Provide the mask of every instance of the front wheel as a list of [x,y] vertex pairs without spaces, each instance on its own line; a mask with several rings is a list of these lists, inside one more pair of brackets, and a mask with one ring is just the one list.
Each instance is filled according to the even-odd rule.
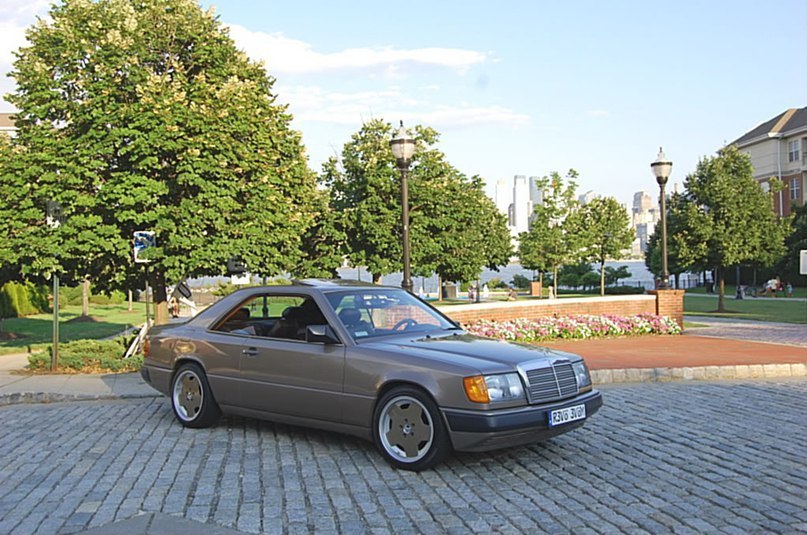
[[451,450],[449,438],[437,407],[431,398],[418,389],[411,387],[397,387],[388,392],[380,399],[374,414],[374,436],[376,444],[385,459],[394,466],[401,469],[416,471],[430,468],[442,461]]
[[220,416],[220,410],[213,396],[205,374],[199,365],[191,363],[183,364],[177,371],[172,381],[171,396],[172,405],[175,416],[184,426],[192,428],[202,428],[212,426]]

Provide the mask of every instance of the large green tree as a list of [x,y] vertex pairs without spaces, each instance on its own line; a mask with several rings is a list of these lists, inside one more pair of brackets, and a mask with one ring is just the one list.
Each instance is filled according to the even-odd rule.
[[[668,241],[667,246],[668,274],[674,277],[676,288],[680,288],[680,275],[690,269],[698,270],[711,269],[711,266],[701,266],[696,263],[692,263],[685,268],[679,260],[678,243],[670,237],[682,232],[682,222],[679,216],[686,202],[684,195],[673,193],[668,199],[666,204],[668,208],[667,219],[667,227]],[[661,227],[660,222],[655,225],[653,234],[649,236],[644,256],[645,266],[655,276],[660,279],[662,274],[661,245]]]
[[585,261],[597,261],[600,265],[600,294],[605,295],[605,263],[607,259],[619,260],[626,256],[625,252],[630,248],[635,236],[635,232],[630,226],[630,221],[626,210],[614,197],[598,197],[581,207],[579,234],[586,246],[583,256]]
[[718,156],[702,159],[698,164],[696,170],[685,179],[685,190],[680,203],[673,203],[674,217],[681,219],[681,228],[671,237],[676,245],[680,263],[684,266],[710,266],[716,270],[719,295],[718,312],[725,312],[724,297],[724,272],[726,268],[746,262],[759,262],[763,265],[772,265],[785,251],[784,240],[788,232],[789,222],[787,218],[780,219],[774,214],[772,194],[764,192],[754,177],[749,156],[730,145],[719,152]]
[[167,318],[165,286],[187,276],[224,274],[229,257],[240,255],[253,273],[271,275],[290,268],[299,260],[301,238],[312,221],[315,176],[308,169],[299,134],[290,129],[290,114],[274,100],[272,77],[235,47],[226,30],[210,12],[203,12],[194,0],[66,0],[51,9],[50,18],[41,20],[26,32],[29,44],[18,51],[13,73],[18,88],[9,98],[17,107],[18,144],[22,147],[22,180],[33,204],[42,210],[47,199],[60,201],[67,219],[58,231],[52,233],[27,212],[16,216],[30,230],[23,264],[33,271],[64,271],[80,278],[90,274],[98,284],[120,285],[143,267],[132,265],[130,241],[134,230],[154,230],[157,235],[157,247],[149,251],[151,282],[155,290],[158,323]]
[[346,253],[352,265],[366,267],[376,283],[384,275],[401,269],[400,210],[400,180],[389,145],[392,134],[392,126],[379,119],[373,119],[363,124],[361,129],[353,135],[343,148],[340,162],[334,156],[323,168],[321,179],[331,194],[331,208],[340,214],[339,227],[346,235]]
[[555,296],[557,293],[558,278],[557,273],[559,267],[576,262],[582,257],[581,252],[586,244],[580,231],[579,203],[575,197],[578,173],[570,169],[565,178],[556,172],[539,180],[537,185],[543,194],[542,202],[534,208],[529,230],[519,235],[518,255],[522,266],[528,269],[542,272],[552,271]]
[[800,251],[807,250],[807,203],[802,205],[793,207],[790,232],[786,240],[786,252],[785,256],[781,261],[778,266],[785,277],[794,283],[803,277],[800,273]]
[[[444,154],[437,149],[438,133],[431,128],[416,125],[413,129],[416,147],[408,178],[410,205],[410,233],[412,269],[414,274],[429,275],[434,272],[447,280],[472,280],[485,267],[495,268],[508,262],[511,248],[505,221],[484,193],[484,181],[479,177],[467,177],[449,164]],[[331,209],[340,215],[339,229],[345,237],[346,253],[353,265],[367,267],[376,282],[384,275],[402,269],[400,184],[401,177],[389,147],[393,129],[389,123],[376,119],[365,123],[343,148],[340,167],[335,158],[324,165],[321,180],[331,193]]]

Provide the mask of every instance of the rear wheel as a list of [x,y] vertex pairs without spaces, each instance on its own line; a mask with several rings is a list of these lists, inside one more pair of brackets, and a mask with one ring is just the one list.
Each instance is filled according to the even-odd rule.
[[199,365],[191,363],[183,364],[177,371],[172,382],[171,397],[173,410],[176,417],[184,426],[194,428],[202,428],[211,426],[217,421],[220,415],[220,410],[213,396],[205,374]]
[[389,463],[401,469],[416,471],[430,468],[442,461],[451,450],[450,442],[438,408],[431,398],[420,390],[412,387],[396,387],[386,394],[379,401],[374,416],[374,436],[376,444],[382,454]]

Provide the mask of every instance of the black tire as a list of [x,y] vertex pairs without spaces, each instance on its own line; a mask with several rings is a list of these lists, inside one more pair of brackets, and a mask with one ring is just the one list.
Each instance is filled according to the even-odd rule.
[[395,467],[406,470],[418,471],[430,468],[441,462],[451,451],[451,444],[439,410],[431,398],[419,389],[407,386],[401,386],[388,391],[377,403],[373,420],[373,432],[375,443],[385,460]]
[[202,428],[209,427],[215,424],[221,414],[220,409],[215,400],[204,372],[198,364],[186,363],[177,370],[172,380],[171,393],[171,401],[174,414],[183,426],[191,428]]

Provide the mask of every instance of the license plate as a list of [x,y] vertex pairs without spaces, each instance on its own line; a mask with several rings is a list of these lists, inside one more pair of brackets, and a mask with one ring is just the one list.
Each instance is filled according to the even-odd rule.
[[583,419],[586,417],[586,408],[584,404],[583,405],[579,405],[551,411],[549,415],[549,426],[552,427]]

